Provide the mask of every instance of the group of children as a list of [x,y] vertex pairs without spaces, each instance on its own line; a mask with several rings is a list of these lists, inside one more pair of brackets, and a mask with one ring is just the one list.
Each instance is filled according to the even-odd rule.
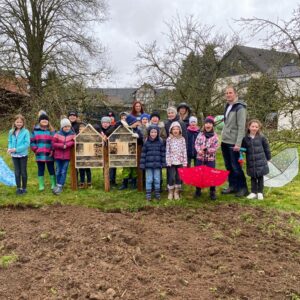
[[[206,117],[203,127],[199,128],[197,118],[193,116],[189,116],[187,125],[187,118],[181,119],[175,107],[168,107],[167,112],[168,121],[161,122],[159,113],[154,112],[150,115],[144,113],[141,106],[139,115],[120,113],[120,121],[116,122],[114,115],[102,117],[100,125],[94,125],[105,141],[118,126],[127,126],[138,140],[138,144],[143,145],[139,168],[144,170],[145,177],[146,199],[150,201],[154,190],[155,199],[160,199],[162,179],[162,169],[167,167],[168,200],[179,199],[182,188],[182,182],[179,175],[178,169],[182,167],[188,167],[204,165],[214,168],[216,167],[216,153],[219,146],[218,136],[214,129],[214,118],[210,116]],[[49,122],[49,116],[43,110],[39,115],[38,123],[34,127],[31,135],[25,126],[25,118],[21,115],[17,115],[9,134],[8,152],[12,158],[14,166],[17,189],[16,194],[26,194],[27,182],[27,162],[29,145],[35,154],[38,172],[39,191],[45,190],[44,177],[45,167],[47,167],[50,176],[51,188],[54,194],[61,194],[65,182],[71,153],[71,149],[74,145],[74,138],[86,124],[78,121],[78,115],[76,111],[70,111],[67,118],[63,118],[60,123],[60,130],[56,133]],[[251,178],[251,192],[248,199],[263,199],[263,176],[269,172],[267,162],[271,157],[268,143],[266,139],[261,133],[261,123],[257,120],[251,120],[248,126],[248,131],[241,146],[246,148],[247,168],[247,173]],[[137,176],[137,168],[123,168],[122,176],[123,180],[120,190],[127,189],[131,179],[132,188],[136,188]],[[80,181],[79,187],[91,186],[91,169],[79,169]],[[110,185],[116,185],[116,168],[110,168]],[[216,200],[216,188],[212,186],[210,190],[210,200]],[[196,188],[194,197],[198,199],[201,195],[201,188]],[[88,178],[85,186],[85,176]],[[56,171],[53,166],[55,161]]]

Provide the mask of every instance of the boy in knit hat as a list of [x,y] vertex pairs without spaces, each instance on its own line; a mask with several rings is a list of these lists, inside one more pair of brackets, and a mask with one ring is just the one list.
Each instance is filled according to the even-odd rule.
[[[138,119],[132,115],[128,115],[126,118],[126,122],[122,121],[123,126],[125,126],[131,130],[132,132],[132,136],[136,138],[137,138],[137,144],[142,146],[143,142],[143,137],[142,133],[139,129],[140,121],[136,120]],[[119,189],[119,190],[123,190],[128,188],[128,183],[130,178],[131,178],[132,188],[136,190],[137,184],[137,168],[131,167],[124,167],[122,171],[122,175],[123,179],[122,185]]]
[[152,112],[151,116],[150,114],[150,119],[149,126],[154,125],[158,126],[160,130],[159,131],[159,137],[165,142],[167,138],[167,135],[165,127],[164,122],[161,121],[160,114],[157,112]]
[[188,165],[188,167],[191,167],[193,162],[194,166],[196,166],[196,161],[197,153],[195,147],[195,142],[198,135],[200,131],[200,129],[198,126],[198,121],[196,117],[195,116],[191,116],[189,119],[189,125],[187,128],[188,143],[187,145]]
[[71,128],[71,123],[69,119],[63,118],[60,123],[60,129],[54,136],[52,142],[52,146],[54,150],[54,157],[56,164],[56,180],[57,184],[53,191],[54,195],[58,195],[61,193],[66,180],[67,172],[71,155],[71,149],[74,145],[74,141],[75,135]]

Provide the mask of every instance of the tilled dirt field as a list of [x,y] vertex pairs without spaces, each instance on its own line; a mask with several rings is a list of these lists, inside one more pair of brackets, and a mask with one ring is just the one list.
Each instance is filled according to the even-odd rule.
[[59,206],[46,207],[38,209],[12,209],[8,208],[0,210],[0,257],[13,257],[15,261],[0,268],[0,299],[154,299],[297,299],[300,294],[300,243],[292,234],[291,220],[299,220],[299,214],[281,214],[277,212],[235,205],[220,205],[194,210],[175,208],[162,209],[152,208],[135,213],[103,213],[98,210],[81,207]]

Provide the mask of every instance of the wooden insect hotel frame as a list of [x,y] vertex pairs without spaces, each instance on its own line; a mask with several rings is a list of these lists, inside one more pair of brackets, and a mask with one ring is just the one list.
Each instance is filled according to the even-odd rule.
[[109,152],[109,167],[117,168],[118,167],[137,167],[138,163],[137,154],[138,154],[137,147],[137,138],[132,136],[132,131],[126,127],[120,126],[108,137],[109,144],[108,142]]
[[79,169],[80,168],[103,168],[104,166],[103,144],[103,140],[100,134],[96,131],[92,125],[88,124],[75,138],[75,168]]

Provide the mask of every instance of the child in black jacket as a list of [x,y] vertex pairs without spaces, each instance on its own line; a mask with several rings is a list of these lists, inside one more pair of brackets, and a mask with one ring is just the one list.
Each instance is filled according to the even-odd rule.
[[260,120],[252,119],[248,124],[248,133],[243,139],[242,143],[242,147],[246,148],[246,153],[247,173],[251,178],[251,193],[246,197],[249,199],[253,199],[264,200],[263,196],[264,180],[263,176],[268,174],[269,172],[268,162],[271,158],[271,154],[268,141],[261,133],[261,128],[262,126]]

